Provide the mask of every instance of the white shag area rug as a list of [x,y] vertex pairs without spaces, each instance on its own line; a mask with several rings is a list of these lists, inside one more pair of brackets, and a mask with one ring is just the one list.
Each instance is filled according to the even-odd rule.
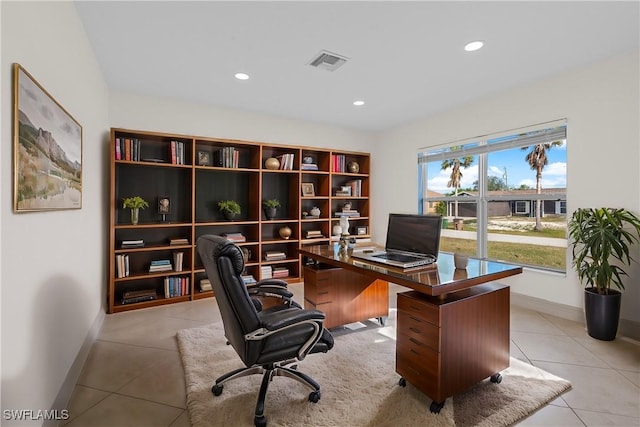
[[[432,400],[410,384],[403,388],[398,385],[399,376],[395,371],[395,340],[393,326],[356,332],[335,337],[335,347],[327,353],[311,354],[298,364],[298,369],[314,378],[321,385],[321,400],[315,404],[308,401],[309,388],[290,378],[278,376],[272,380],[267,393],[265,411],[268,426],[342,426],[346,427],[383,426],[508,426],[526,417],[572,387],[569,382],[511,357],[510,367],[502,372],[503,380],[499,385],[485,380],[465,392],[447,399],[439,414],[433,414],[428,410]],[[254,422],[254,411],[262,375],[253,375],[226,382],[221,396],[214,396],[210,390],[217,377],[243,365],[231,346],[226,345],[222,324],[218,323],[209,326],[178,331],[177,337],[184,367],[187,392],[187,404],[191,422],[194,427],[217,426],[252,426]]]

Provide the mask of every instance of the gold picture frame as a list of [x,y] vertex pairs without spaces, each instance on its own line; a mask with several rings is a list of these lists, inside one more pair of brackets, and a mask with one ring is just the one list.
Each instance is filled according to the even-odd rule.
[[301,184],[302,192],[302,196],[305,197],[314,197],[315,195],[314,183],[303,183]]
[[13,190],[14,212],[24,212],[75,209],[82,209],[82,126],[17,62],[13,67],[13,93],[14,97],[13,114],[13,176],[14,186]]

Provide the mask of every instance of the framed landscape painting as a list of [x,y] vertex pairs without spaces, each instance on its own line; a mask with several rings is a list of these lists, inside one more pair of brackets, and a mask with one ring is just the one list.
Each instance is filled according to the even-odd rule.
[[22,212],[73,209],[80,209],[82,205],[82,127],[22,66],[14,63],[14,126],[13,130],[14,140],[13,154],[14,158],[14,212]]

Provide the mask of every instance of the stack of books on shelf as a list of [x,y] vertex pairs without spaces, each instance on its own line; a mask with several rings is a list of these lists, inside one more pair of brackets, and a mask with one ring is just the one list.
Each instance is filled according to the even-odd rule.
[[301,166],[301,170],[308,170],[315,171],[319,170],[318,165],[314,163],[302,163]]
[[212,291],[212,286],[209,279],[208,278],[206,279],[201,279],[199,283],[200,292]]
[[323,238],[324,236],[320,230],[308,230],[310,231],[306,231],[306,238],[309,239],[319,238]]
[[260,274],[261,280],[272,278],[272,267],[270,266],[261,266],[260,270]]
[[239,168],[239,157],[240,151],[232,147],[224,147],[219,150],[216,153],[213,165],[226,168]]
[[336,190],[335,195],[339,197],[351,196],[352,195],[351,190],[351,186],[349,185],[344,185],[346,186],[341,186],[340,190]]
[[122,301],[121,299],[122,304],[129,304],[146,301],[155,300],[157,297],[155,289],[143,289],[141,290],[127,291],[123,293]]
[[164,282],[164,297],[169,298],[181,296],[189,294],[189,277],[165,277]]
[[280,170],[293,170],[294,161],[295,155],[292,153],[288,153],[276,157],[280,160]]
[[362,195],[362,180],[360,179],[356,179],[358,180],[353,180],[346,183],[346,185],[350,187],[351,189],[351,196],[356,197],[361,197]]
[[185,153],[184,142],[172,140],[170,143],[170,154],[169,152],[171,163],[174,164],[185,164],[184,160],[185,158]]
[[174,267],[174,271],[179,272],[183,270],[183,266],[184,252],[175,252],[173,253]]
[[115,160],[137,161],[141,161],[140,154],[141,146],[141,142],[139,139],[129,138],[116,138],[115,147]]
[[231,233],[224,233],[223,232],[222,237],[224,237],[228,240],[237,243],[246,242],[246,237],[240,232],[233,232]]
[[189,240],[186,238],[172,238],[171,240],[170,238],[169,244],[172,246],[184,245],[188,245],[189,244]]
[[352,217],[360,217],[360,215],[359,211],[352,209],[348,209],[344,208],[340,211],[336,211],[335,214],[336,217],[341,217],[346,216],[351,218]]
[[242,275],[241,276],[243,281],[245,285],[249,285],[257,283],[257,282],[253,275],[248,274],[244,274]]
[[266,262],[267,261],[272,261],[283,260],[287,258],[286,253],[281,251],[266,251],[264,257]]
[[116,278],[121,278],[129,276],[129,255],[123,254],[117,254],[116,257]]
[[281,278],[288,277],[289,275],[289,270],[287,267],[279,266],[278,267],[274,267],[272,271],[272,278]]
[[168,271],[172,271],[173,269],[170,260],[152,260],[150,264],[149,271],[149,273],[154,273]]
[[132,248],[137,248],[144,247],[144,240],[140,239],[138,240],[123,240],[121,243],[121,248],[125,249]]

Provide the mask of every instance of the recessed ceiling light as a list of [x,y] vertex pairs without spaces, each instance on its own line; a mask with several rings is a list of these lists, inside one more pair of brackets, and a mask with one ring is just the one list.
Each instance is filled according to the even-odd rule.
[[361,100],[357,100],[353,102],[353,105],[356,106],[361,106],[365,104],[365,102]]
[[247,80],[251,77],[248,74],[239,72],[235,74],[235,78],[239,80]]
[[483,47],[484,43],[481,41],[474,41],[465,45],[464,50],[470,52],[478,50]]

